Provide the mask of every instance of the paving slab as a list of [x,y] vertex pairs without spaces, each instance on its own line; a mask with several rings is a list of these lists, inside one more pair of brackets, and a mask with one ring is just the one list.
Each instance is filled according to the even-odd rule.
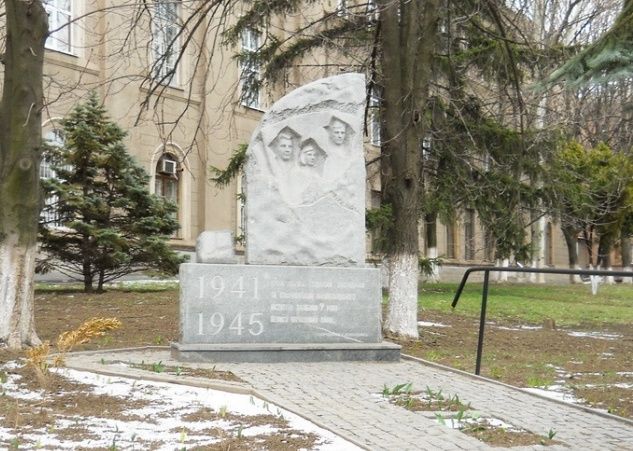
[[[390,403],[382,396],[383,387],[412,382],[414,389],[423,390],[428,387],[447,396],[457,395],[484,416],[490,416],[545,437],[550,429],[557,432],[555,438],[560,444],[545,447],[541,445],[512,447],[513,450],[633,450],[633,422],[592,409],[545,398],[501,383],[416,359],[405,358],[399,362],[237,363],[185,363],[172,360],[169,349],[164,347],[145,348],[74,353],[66,358],[68,367],[107,374],[159,380],[253,394],[303,417],[366,449],[373,450],[481,450],[498,449],[440,423],[428,412],[413,412]],[[246,382],[240,383],[151,373],[111,362],[161,362],[165,365],[230,371]]]

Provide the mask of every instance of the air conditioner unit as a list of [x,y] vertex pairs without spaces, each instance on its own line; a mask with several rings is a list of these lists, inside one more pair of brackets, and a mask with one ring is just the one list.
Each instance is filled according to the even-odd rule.
[[177,169],[177,162],[173,160],[167,159],[163,159],[162,161],[161,170],[160,172],[164,174],[172,175],[176,175]]

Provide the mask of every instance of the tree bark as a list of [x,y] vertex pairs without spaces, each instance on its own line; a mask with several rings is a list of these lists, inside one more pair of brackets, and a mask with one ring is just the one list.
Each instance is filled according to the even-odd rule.
[[[84,292],[89,293],[94,291],[93,287],[94,275],[93,269],[89,259],[84,255],[83,268],[83,272]],[[86,239],[83,241],[85,242],[88,240]]]
[[393,220],[391,243],[387,256],[390,279],[389,307],[384,327],[387,331],[411,338],[418,338],[417,315],[418,293],[418,254],[419,250],[418,225],[420,213],[421,165],[420,144],[427,128],[426,110],[437,31],[438,7],[437,0],[422,2],[401,2],[398,6],[389,0],[383,0],[379,2],[381,34],[381,84],[383,88],[382,118],[383,140],[381,151],[383,156],[382,181],[384,200],[392,206]]
[[6,50],[4,57],[4,77],[2,97],[0,105],[0,215],[0,341],[5,343],[12,349],[19,349],[24,345],[38,344],[39,340],[35,331],[33,313],[33,284],[37,237],[38,219],[40,208],[39,168],[41,156],[41,114],[43,103],[43,73],[44,45],[48,28],[47,16],[41,1],[5,0]]
[[[598,267],[605,270],[612,270],[611,261],[611,251],[613,244],[613,236],[611,233],[601,234],[599,241],[598,250]],[[614,284],[615,280],[613,276],[606,276],[604,279],[606,284]]]
[[611,267],[610,251],[612,243],[612,239],[611,235],[607,234],[602,234],[599,239],[597,261],[597,266],[603,269],[607,269]]
[[98,282],[97,291],[98,293],[102,293],[104,292],[105,274],[105,269],[104,271],[103,269],[99,271],[99,275]]
[[[566,244],[568,253],[568,261],[570,269],[578,269],[577,237],[577,232],[571,227],[565,225],[561,225],[561,230],[563,234]],[[575,275],[570,275],[570,283],[575,283],[578,281],[579,277]]]

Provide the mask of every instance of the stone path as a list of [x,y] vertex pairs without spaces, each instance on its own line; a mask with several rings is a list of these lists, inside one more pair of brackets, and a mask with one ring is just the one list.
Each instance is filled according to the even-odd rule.
[[[463,433],[438,423],[433,414],[428,412],[412,412],[389,403],[381,395],[383,388],[411,382],[414,389],[423,390],[428,387],[435,391],[441,390],[444,395],[458,395],[461,401],[468,403],[483,416],[491,416],[541,435],[546,435],[550,429],[556,431],[555,439],[563,444],[545,447],[540,445],[509,448],[515,450],[576,450],[633,450],[633,422],[579,407],[547,399],[492,381],[427,363],[404,359],[397,363],[339,362],[314,363],[241,364],[184,364],[172,361],[167,348],[148,348],[144,349],[72,354],[66,361],[69,367],[125,376],[142,377],[198,385],[205,385],[237,391],[250,391],[269,401],[300,415],[362,447],[372,450],[484,450],[495,449]],[[152,375],[119,365],[102,364],[111,360],[138,362],[152,362],[161,361],[165,364],[195,367],[212,367],[233,372],[249,384],[212,382],[160,374]]]

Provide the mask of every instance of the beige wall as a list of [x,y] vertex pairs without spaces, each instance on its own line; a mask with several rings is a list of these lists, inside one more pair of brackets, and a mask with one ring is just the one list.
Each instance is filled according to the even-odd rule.
[[[45,59],[45,91],[48,104],[44,112],[43,127],[45,133],[93,88],[100,94],[110,114],[128,133],[126,141],[129,151],[153,178],[156,164],[164,150],[174,154],[180,161],[183,171],[180,175],[179,218],[182,229],[174,245],[191,248],[202,230],[229,229],[238,234],[239,203],[236,198],[238,191],[237,180],[225,189],[218,189],[210,181],[209,165],[224,169],[234,149],[240,144],[248,142],[262,115],[261,111],[241,106],[238,101],[239,67],[232,57],[232,50],[213,45],[218,24],[205,24],[194,36],[195,48],[186,54],[179,70],[177,84],[159,89],[161,97],[155,105],[156,96],[150,97],[150,108],[142,113],[140,106],[148,97],[146,77],[152,54],[147,46],[149,29],[148,22],[141,21],[130,34],[129,21],[133,0],[73,0],[73,16],[77,17],[100,8],[122,7],[87,16],[74,24],[72,29],[73,49],[71,54],[48,50]],[[313,67],[287,71],[280,81],[263,94],[262,110],[289,90],[318,78],[339,73],[344,66],[333,65],[342,57],[327,50],[310,56],[303,62]],[[455,259],[447,259],[446,225],[439,223],[437,229],[438,254],[449,263],[480,263],[486,261],[485,240],[479,223],[475,219],[474,260],[465,261],[464,219],[461,215],[456,221],[454,229]],[[301,20],[309,19],[311,14],[335,9],[337,1],[327,0],[313,5],[314,10],[284,18],[285,23],[274,24],[276,30],[291,29]],[[552,261],[557,266],[567,266],[567,251],[560,229],[554,223],[551,241]],[[380,188],[379,165],[368,165],[366,197],[368,206]],[[366,157],[369,162],[379,155],[379,147],[366,144]],[[186,8],[195,6],[196,2],[184,2]],[[421,249],[424,249],[424,233],[421,233]],[[155,189],[152,177],[149,190]],[[126,36],[129,45],[123,46]]]
[[[194,36],[194,45],[181,62],[176,83],[158,88],[161,97],[149,96],[150,107],[142,112],[140,104],[148,99],[148,85],[145,79],[152,60],[151,49],[148,45],[149,23],[142,19],[132,31],[128,25],[137,2],[106,0],[72,0],[73,17],[78,17],[102,8],[108,8],[105,13],[90,14],[72,25],[72,50],[70,54],[47,49],[45,61],[45,89],[47,104],[43,120],[44,133],[55,128],[58,121],[91,90],[96,90],[101,97],[111,117],[128,132],[126,143],[129,151],[152,177],[149,188],[153,192],[156,163],[164,151],[177,156],[183,170],[179,176],[179,218],[181,230],[173,245],[192,248],[199,233],[204,230],[229,229],[238,234],[239,203],[236,198],[238,190],[237,180],[225,189],[218,189],[210,181],[209,165],[223,169],[239,144],[248,142],[266,107],[290,89],[325,75],[325,70],[314,70],[308,75],[293,70],[269,91],[262,93],[262,110],[243,107],[238,100],[239,66],[232,58],[233,50],[213,45],[218,24],[204,24]],[[182,16],[186,17],[188,8],[193,8],[197,2],[183,2]],[[300,20],[299,16],[286,18],[289,23]],[[316,60],[324,61],[327,55],[315,55]],[[327,3],[315,6],[316,10],[328,7]]]

